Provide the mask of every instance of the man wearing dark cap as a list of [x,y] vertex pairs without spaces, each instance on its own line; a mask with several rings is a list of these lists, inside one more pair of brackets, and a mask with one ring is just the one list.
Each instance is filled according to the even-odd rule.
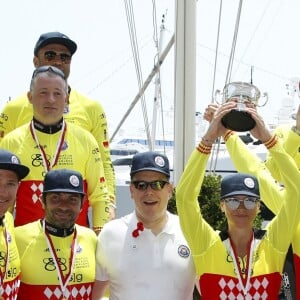
[[0,258],[0,299],[16,299],[18,293],[20,281],[20,260],[15,239],[13,216],[8,211],[9,207],[13,205],[15,200],[20,180],[24,178],[29,172],[29,168],[21,164],[19,158],[11,152],[1,149],[0,150]]
[[57,170],[50,170],[46,175],[44,181],[44,190],[42,196],[42,200],[45,211],[45,217],[37,221],[16,228],[16,238],[21,260],[21,283],[19,291],[18,300],[55,299],[83,299],[87,300],[91,299],[92,288],[95,278],[95,255],[97,239],[95,233],[91,229],[75,224],[75,222],[82,207],[83,200],[85,195],[82,175],[76,171],[68,169],[61,169]]
[[98,238],[96,259],[97,263],[96,279],[93,294],[93,300],[101,299],[106,288],[108,285],[112,299],[132,300],[136,299],[175,300],[188,300],[192,298],[195,281],[195,271],[190,250],[182,234],[177,216],[167,212],[167,204],[173,193],[173,186],[169,181],[170,177],[169,162],[167,156],[154,152],[143,152],[135,155],[132,161],[130,191],[135,207],[134,212],[124,217],[106,223]]
[[227,146],[232,142],[230,156],[248,156],[248,161],[243,161],[250,166],[253,162],[250,158],[251,150],[245,147],[240,151],[234,132],[227,130],[222,124],[222,119],[232,108],[233,104],[228,102],[220,106],[214,114],[209,126],[201,141],[190,157],[176,189],[176,202],[182,230],[191,248],[201,291],[202,300],[219,299],[278,299],[281,286],[281,276],[287,251],[299,222],[300,214],[300,174],[293,160],[286,152],[276,136],[272,136],[266,127],[262,119],[254,108],[245,108],[257,125],[250,132],[256,138],[262,141],[273,157],[278,167],[282,170],[285,189],[284,194],[275,188],[267,196],[274,200],[281,197],[282,203],[281,209],[265,229],[254,229],[254,220],[260,208],[260,199],[262,194],[259,186],[268,172],[265,167],[255,176],[243,173],[237,173],[224,177],[221,182],[220,206],[227,219],[228,230],[220,232],[213,229],[203,218],[199,207],[198,198],[205,172],[207,163],[214,141],[222,135]]
[[[115,177],[110,155],[109,141],[109,137],[106,116],[102,105],[97,101],[91,99],[75,90],[69,86],[69,100],[65,107],[64,117],[68,122],[76,124],[92,133],[98,144],[104,169],[106,182],[108,189],[108,193],[111,203],[111,209],[112,217],[114,216],[115,200]],[[66,35],[59,32],[48,32],[41,35],[35,45],[33,62],[35,68],[47,65],[52,65],[62,70],[67,80],[69,76],[72,57],[77,49],[77,44]],[[0,140],[8,133],[14,129],[30,121],[33,115],[32,107],[27,98],[25,94],[7,103],[2,112],[0,120]]]

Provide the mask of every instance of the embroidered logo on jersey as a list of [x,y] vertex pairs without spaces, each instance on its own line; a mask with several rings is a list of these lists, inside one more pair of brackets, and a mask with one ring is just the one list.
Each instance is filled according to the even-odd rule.
[[6,114],[2,113],[0,115],[0,119],[1,117],[4,121],[8,121],[8,116]]
[[69,111],[69,106],[65,106],[63,114],[64,113],[65,114],[69,113],[70,109]]
[[190,256],[190,249],[185,245],[180,245],[178,248],[178,252],[179,256],[186,258]]
[[[47,271],[51,272],[55,270],[56,270],[55,262],[54,261],[52,257],[45,257],[44,259],[43,257],[44,269]],[[62,271],[66,271],[68,268],[67,263],[68,265],[68,260],[64,257],[58,257],[59,264]]]
[[69,179],[70,184],[74,187],[78,187],[79,185],[79,178],[75,175],[71,175]]
[[[11,243],[12,242],[12,238],[10,233],[7,231],[7,239],[8,243]],[[1,299],[1,298],[0,297],[0,299]]]
[[92,154],[96,154],[100,153],[100,151],[98,147],[93,149],[92,150]]
[[65,140],[62,146],[61,150],[66,150],[68,147],[68,145],[66,141]]
[[101,120],[106,118],[104,117],[106,117],[104,113],[101,113],[99,116],[100,121]]
[[82,246],[81,246],[78,244],[76,249],[76,253],[81,253],[83,250]]
[[[41,154],[39,153],[35,154],[32,154],[31,158],[32,160],[32,166],[37,167],[39,167],[43,165],[43,159]],[[50,160],[51,158],[47,153],[46,158],[47,164],[50,165]]]

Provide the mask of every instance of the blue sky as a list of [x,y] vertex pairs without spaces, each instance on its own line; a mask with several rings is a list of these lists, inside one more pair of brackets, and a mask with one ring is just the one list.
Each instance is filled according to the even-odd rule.
[[[10,0],[3,3],[0,12],[1,37],[0,58],[1,65],[0,74],[0,108],[11,97],[15,97],[27,90],[33,68],[33,46],[41,33],[56,30],[64,32],[77,42],[78,50],[73,59],[69,83],[82,92],[100,101],[106,110],[111,133],[122,118],[138,91],[138,86],[132,56],[126,18],[124,0],[55,0],[51,2],[43,0],[28,0],[24,1]],[[298,16],[300,9],[299,0],[244,0],[232,76],[232,81],[250,81],[250,68],[254,65],[253,82],[262,92],[268,91],[269,103],[260,111],[269,119],[273,119],[276,114],[285,95],[285,85],[290,78],[300,76],[299,63],[300,44],[299,39],[300,18]],[[197,0],[197,96],[196,109],[201,112],[211,99],[219,7],[219,0]],[[145,80],[152,69],[156,52],[153,25],[153,0],[132,0],[135,15],[136,31],[139,43],[141,66]],[[222,89],[224,85],[236,16],[238,0],[224,0],[223,7],[215,88]],[[162,94],[165,110],[172,109],[173,102],[174,58],[172,50],[163,65],[161,74]],[[156,13],[158,32],[163,13],[165,16],[164,44],[168,42],[174,31],[175,0],[157,0],[156,5]],[[138,103],[132,114],[123,126],[129,130],[136,130],[143,127],[140,104]],[[151,122],[154,83],[149,85],[146,96],[149,117]]]

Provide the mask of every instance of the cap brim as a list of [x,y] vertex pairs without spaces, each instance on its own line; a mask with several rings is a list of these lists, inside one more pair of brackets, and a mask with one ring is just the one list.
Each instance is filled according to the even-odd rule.
[[137,172],[146,171],[153,171],[167,175],[169,178],[170,176],[170,174],[161,170],[154,168],[143,168],[135,170],[130,173],[131,176],[137,173]]
[[77,48],[77,44],[71,40],[69,39],[57,37],[53,37],[47,39],[38,45],[38,47],[34,49],[34,54],[37,55],[37,52],[42,48],[47,45],[52,44],[60,44],[65,46],[68,48],[72,55],[76,52]]
[[47,193],[51,192],[58,193],[68,193],[79,194],[85,196],[85,193],[78,192],[71,189],[66,189],[58,188],[56,189],[44,190],[43,193]]
[[235,191],[224,195],[222,195],[221,199],[227,198],[231,196],[241,195],[243,196],[247,196],[259,198],[260,196],[254,193],[252,193],[248,191]]
[[28,174],[30,170],[29,168],[23,165],[8,163],[0,163],[0,169],[6,170],[10,170],[15,172],[20,180],[26,177]]

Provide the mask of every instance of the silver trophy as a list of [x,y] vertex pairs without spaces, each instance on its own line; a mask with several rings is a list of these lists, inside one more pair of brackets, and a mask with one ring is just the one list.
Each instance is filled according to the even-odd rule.
[[[266,93],[263,94],[264,102],[259,105],[260,93],[259,89],[254,85],[249,83],[243,82],[232,82],[225,85],[222,93],[218,89],[215,95],[215,99],[218,104],[225,103],[229,101],[233,101],[237,103],[237,108],[232,110],[222,118],[222,124],[227,128],[236,131],[241,132],[248,131],[254,128],[255,122],[250,115],[245,110],[246,107],[252,107],[254,108],[263,106],[267,103],[268,99],[268,94]],[[220,98],[222,99],[220,102]]]

